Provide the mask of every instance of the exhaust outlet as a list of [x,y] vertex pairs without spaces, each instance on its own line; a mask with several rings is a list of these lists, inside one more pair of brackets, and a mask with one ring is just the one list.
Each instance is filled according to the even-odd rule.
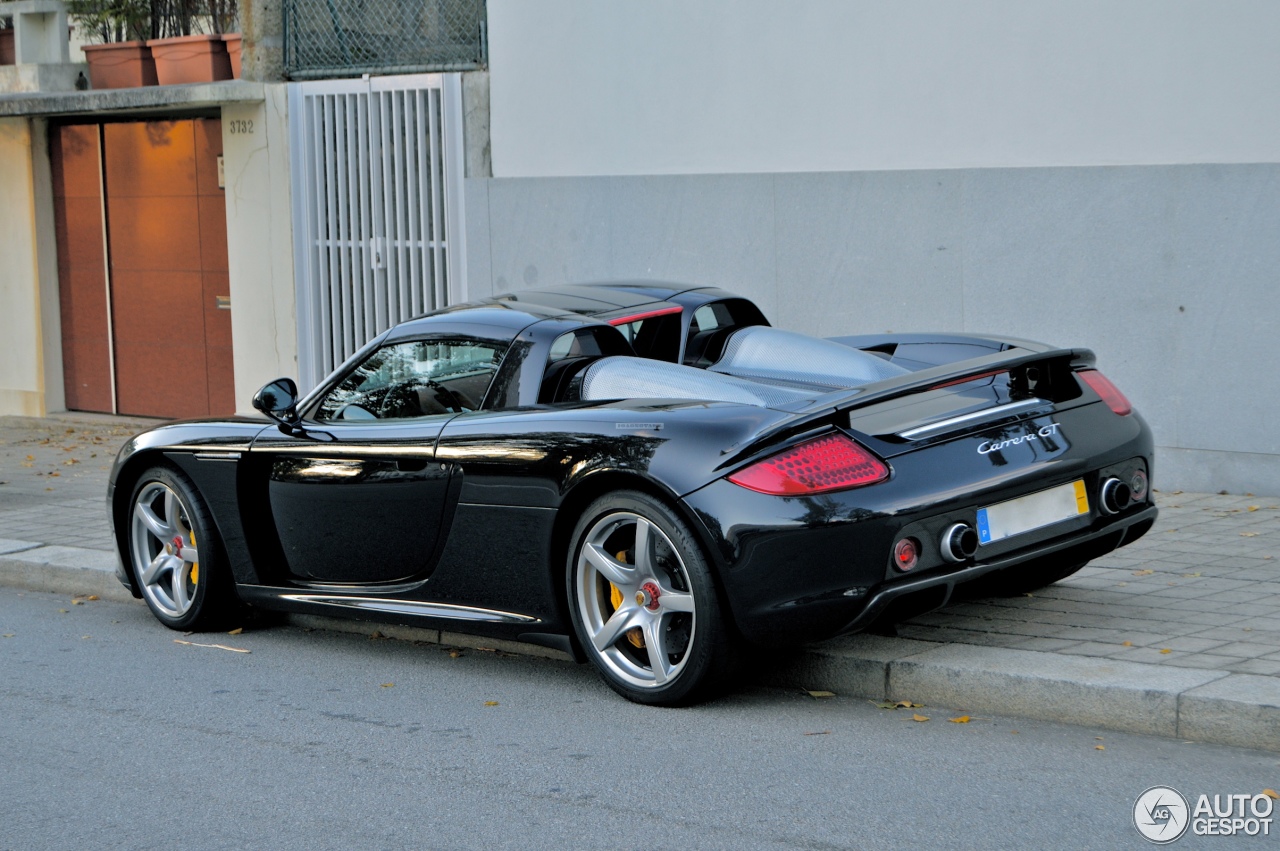
[[1132,502],[1132,492],[1129,485],[1116,478],[1108,478],[1103,482],[1100,492],[1100,507],[1104,513],[1110,515],[1119,513],[1129,507]]
[[970,526],[964,523],[955,523],[945,529],[940,539],[940,550],[944,559],[950,562],[956,563],[965,561],[973,556],[978,551],[979,539],[977,532]]

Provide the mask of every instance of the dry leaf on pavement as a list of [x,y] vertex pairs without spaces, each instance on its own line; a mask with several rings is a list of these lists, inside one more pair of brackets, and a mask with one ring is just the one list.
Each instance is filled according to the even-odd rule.
[[929,717],[914,713],[911,719],[916,722],[925,722],[930,720]]
[[1267,788],[1260,793],[1270,798],[1280,800],[1280,793],[1278,793],[1273,789]]
[[385,688],[389,688],[394,687],[394,683],[392,682],[386,682],[388,683],[384,683],[380,684],[380,687]]
[[231,635],[239,635],[243,633],[243,627],[238,627],[230,631],[226,634]]
[[238,648],[220,644],[211,644],[197,643],[175,638],[173,642],[181,645],[224,650],[237,653],[247,654],[252,651],[242,648]]
[[1094,750],[1103,751],[1106,749],[1105,746],[1101,745],[1096,745]]
[[498,701],[485,701],[483,706],[491,707],[500,705]]
[[807,694],[814,698],[828,698],[836,696],[834,692],[822,690],[807,690]]
[[963,724],[969,723],[971,719],[969,715],[964,715],[957,717],[948,719],[948,721],[952,723]]

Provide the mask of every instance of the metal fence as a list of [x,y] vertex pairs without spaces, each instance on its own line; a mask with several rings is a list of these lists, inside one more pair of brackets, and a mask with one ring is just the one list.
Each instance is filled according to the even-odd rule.
[[400,74],[439,71],[469,70],[485,66],[487,59],[485,0],[298,0],[284,0],[286,73],[295,80],[355,76],[363,74]]

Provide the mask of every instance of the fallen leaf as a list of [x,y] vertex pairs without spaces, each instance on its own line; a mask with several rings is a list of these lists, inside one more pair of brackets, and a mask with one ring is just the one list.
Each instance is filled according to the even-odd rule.
[[814,698],[828,698],[836,696],[834,692],[822,690],[807,690],[807,693]]
[[1260,534],[1257,532],[1241,532],[1239,536],[1246,537],[1255,537]]
[[1105,746],[1101,745],[1096,745],[1094,750],[1103,751],[1106,749]]
[[912,720],[916,722],[925,722],[929,720],[929,717],[925,716],[916,713],[912,715]]
[[1173,651],[1172,650],[1171,648],[1163,648],[1159,651],[1162,655],[1165,654],[1169,654]]
[[30,454],[26,456],[26,460],[29,461],[34,461],[34,456]]
[[1104,738],[1099,736],[1100,737],[1095,737],[1095,741],[1104,741]]
[[498,701],[485,701],[483,705],[487,707],[499,706],[500,705]]
[[894,705],[899,708],[923,708],[923,704],[914,703],[909,700],[901,700]]
[[370,640],[377,640],[384,639],[387,637],[379,631],[376,630],[368,636]]
[[873,701],[867,701],[880,709],[890,710],[894,710],[898,708],[897,703],[890,701],[877,702]]
[[67,613],[70,611],[67,609],[58,609],[59,614],[60,613]]
[[451,650],[448,655],[452,658],[459,658],[463,656],[463,653],[457,650]]
[[498,653],[497,649],[493,648],[485,647],[476,647],[475,650],[485,652]]
[[1280,800],[1280,793],[1277,793],[1274,789],[1266,788],[1260,793],[1272,799]]
[[1127,640],[1123,642],[1122,641],[1122,646],[1129,647],[1133,646],[1133,642]]
[[394,683],[390,682],[386,682],[388,683],[384,683],[380,684],[380,687],[385,688],[389,688],[394,687]]
[[6,633],[1,637],[6,638],[8,638],[15,637],[15,633]]
[[1132,575],[1139,576],[1143,576],[1150,575],[1154,574],[1154,570],[1150,569],[1141,569],[1143,570],[1134,571]]
[[1260,509],[1258,505],[1247,506],[1247,511],[1250,512],[1254,512]]
[[966,715],[963,715],[958,717],[948,719],[950,723],[965,724],[970,722],[970,716]]
[[72,458],[63,462],[63,466],[69,466],[74,465],[80,463],[77,459]]
[[227,635],[239,635],[243,633],[243,627],[239,627],[232,630],[228,631]]
[[1015,735],[1019,734],[1019,731],[1015,730],[1013,730],[1012,729],[1011,734]]
[[1201,577],[1202,574],[1199,571],[1194,573],[1184,573],[1183,576],[1189,578],[1196,578]]
[[804,732],[803,735],[806,736],[810,736],[827,735],[831,734],[831,730],[823,730],[825,731],[813,732]]
[[220,644],[207,644],[191,642],[180,639],[174,639],[173,642],[182,645],[224,650],[232,652],[247,654],[252,651],[242,648],[238,648]]
[[84,598],[89,601],[97,601],[101,598],[97,595],[92,594]]
[[84,603],[84,601],[79,599],[72,599],[71,604],[76,606],[85,604]]

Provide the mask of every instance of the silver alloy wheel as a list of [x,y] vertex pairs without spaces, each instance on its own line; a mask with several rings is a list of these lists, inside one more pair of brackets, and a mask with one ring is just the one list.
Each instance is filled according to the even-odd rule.
[[143,594],[157,611],[173,619],[181,618],[191,609],[198,583],[198,553],[189,511],[175,491],[164,483],[152,481],[139,490],[133,506],[131,524],[131,551],[132,565]]
[[[575,573],[578,612],[591,644],[610,674],[634,688],[655,689],[665,686],[685,668],[696,633],[697,615],[688,574],[679,552],[669,537],[650,520],[631,512],[613,512],[598,520],[586,535],[578,555]],[[624,561],[617,556],[631,553]]]

